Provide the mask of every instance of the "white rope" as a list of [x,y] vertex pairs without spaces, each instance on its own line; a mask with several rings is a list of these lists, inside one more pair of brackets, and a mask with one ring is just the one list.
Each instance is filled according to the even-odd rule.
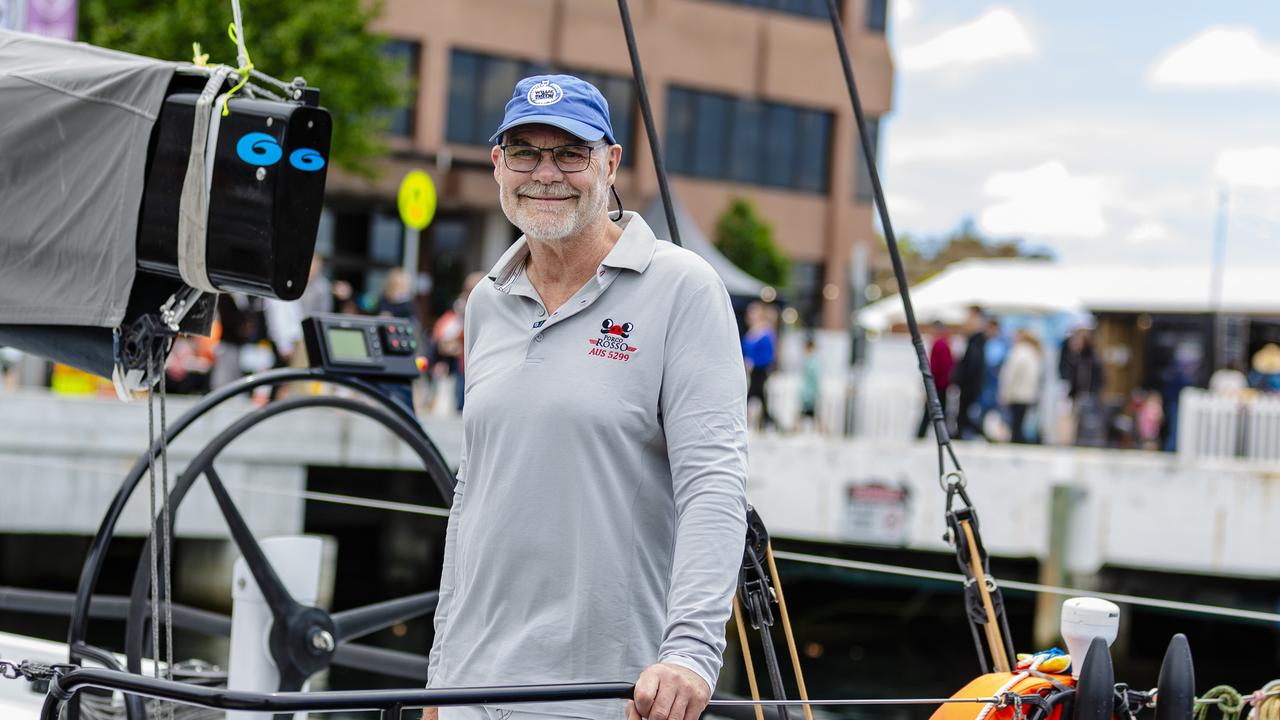
[[[1275,623],[1280,623],[1280,613],[1274,613],[1129,595],[1006,580],[1000,580],[1000,586],[1009,589],[1071,597],[1095,597],[1123,604],[1175,610],[1191,613]],[[448,510],[410,503],[376,500],[336,494],[226,483],[229,487],[252,493],[268,494],[352,506],[447,518]],[[852,570],[964,584],[965,579],[962,574],[775,550],[774,556],[780,559]],[[77,471],[119,478],[119,472],[94,466],[73,464],[60,461],[46,461],[19,456],[0,456],[10,460],[30,465]]]
[[244,36],[242,20],[242,15],[239,0],[231,0],[233,12],[233,18],[236,32],[237,54],[237,61],[239,70],[245,68],[248,64],[248,56],[246,47],[244,41]]
[[[1032,664],[1029,669],[1016,674],[1000,687],[996,692],[996,697],[1004,697],[1006,693],[1010,692],[1018,683],[1031,676],[1032,673],[1037,671],[1041,663],[1049,658],[1046,656],[1039,656]],[[976,719],[977,720],[984,720],[999,704],[999,700],[994,700],[984,705]]]
[[742,706],[801,706],[805,705],[828,706],[872,705],[936,705],[961,703],[976,704],[1001,703],[1002,699],[998,697],[985,697],[981,698],[879,698],[808,700],[748,700],[744,699],[726,700],[712,699],[707,703],[711,706],[721,706],[725,707]]
[[[1188,612],[1269,622],[1280,622],[1280,613],[1274,613],[1142,597],[1138,596],[1007,580],[1000,580],[1000,586],[1004,588],[1071,597],[1094,597],[1128,605],[1154,607]],[[966,580],[961,574],[850,560],[775,550],[774,557],[795,561],[863,571],[962,583]]]
[[400,502],[379,500],[311,491],[303,491],[238,484],[223,481],[227,487],[254,493],[298,498],[343,505],[400,512],[445,518],[449,518],[449,509]]

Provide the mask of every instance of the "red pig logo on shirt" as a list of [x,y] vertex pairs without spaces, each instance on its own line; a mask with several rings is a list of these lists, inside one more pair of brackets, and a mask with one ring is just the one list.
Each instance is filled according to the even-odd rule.
[[616,323],[610,318],[606,318],[601,324],[599,333],[600,337],[594,337],[587,340],[593,347],[589,354],[625,361],[630,359],[630,353],[636,352],[637,348],[630,345],[627,340],[634,329],[633,323]]
[[629,322],[620,324],[615,324],[612,319],[606,318],[602,323],[601,334],[619,336],[625,339],[629,337],[634,328],[633,324]]

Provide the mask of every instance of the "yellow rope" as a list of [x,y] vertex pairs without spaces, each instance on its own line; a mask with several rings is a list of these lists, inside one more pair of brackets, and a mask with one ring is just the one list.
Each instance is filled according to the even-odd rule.
[[1251,707],[1247,717],[1251,720],[1280,720],[1280,680],[1273,680],[1265,685],[1246,699],[1250,703]]
[[[738,593],[735,592],[733,598],[733,609],[732,614],[736,625],[743,654],[745,667],[751,693],[752,700],[759,701],[760,695],[746,629]],[[765,720],[762,705],[755,705],[755,715],[758,720]]]
[[[779,607],[786,640],[794,671],[801,700],[809,700],[808,694],[798,655],[797,649],[780,578],[772,551],[771,543],[767,543],[765,550],[766,559],[776,597]],[[804,704],[803,709],[805,720],[814,720],[810,705]]]

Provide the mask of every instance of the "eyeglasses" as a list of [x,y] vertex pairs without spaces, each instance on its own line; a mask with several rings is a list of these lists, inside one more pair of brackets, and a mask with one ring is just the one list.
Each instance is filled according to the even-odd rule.
[[543,152],[550,152],[557,168],[564,173],[573,173],[585,170],[591,162],[592,147],[587,145],[570,144],[547,148],[521,144],[500,145],[506,166],[511,170],[517,172],[531,172],[536,169],[542,158]]

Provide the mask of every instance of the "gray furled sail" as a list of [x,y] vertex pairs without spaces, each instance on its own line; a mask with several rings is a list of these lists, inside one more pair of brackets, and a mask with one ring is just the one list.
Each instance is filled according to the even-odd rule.
[[[731,296],[759,298],[765,284],[742,270],[717,250],[710,240],[701,231],[678,199],[673,196],[672,201],[680,238],[684,246],[705,259],[720,276]],[[655,196],[642,215],[659,238],[670,238],[668,225],[660,196]]]
[[116,327],[123,321],[136,273],[136,244],[149,141],[168,86],[178,65],[97,47],[0,30],[0,219],[0,324]]

